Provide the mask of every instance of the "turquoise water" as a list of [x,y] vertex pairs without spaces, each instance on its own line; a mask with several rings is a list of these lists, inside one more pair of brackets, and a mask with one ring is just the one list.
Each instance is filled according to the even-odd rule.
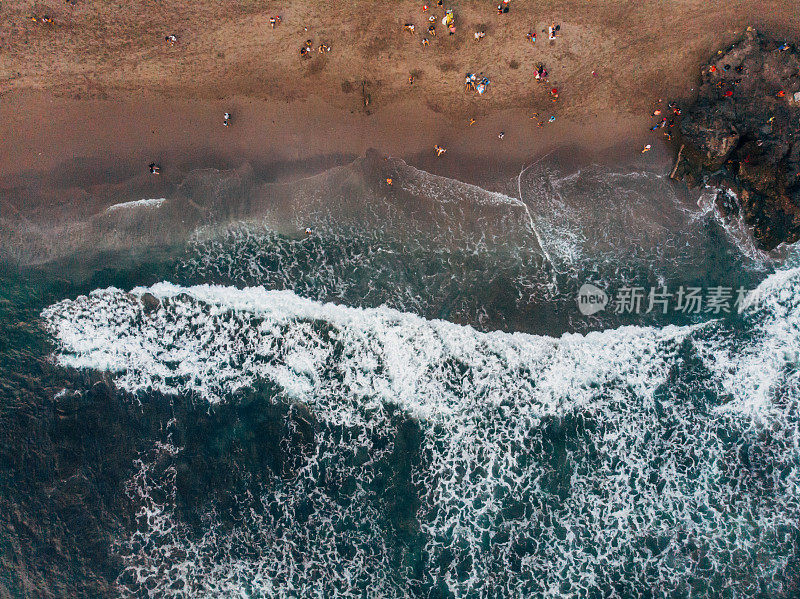
[[[660,173],[591,167],[567,174],[545,167],[523,171],[503,195],[413,173],[408,183],[425,207],[359,188],[314,191],[293,218],[300,232],[279,231],[267,217],[199,231],[177,255],[122,271],[109,268],[78,285],[54,283],[52,274],[32,283],[9,282],[4,325],[18,348],[55,359],[51,371],[62,378],[64,397],[88,393],[76,373],[100,373],[121,392],[121,401],[149,415],[121,485],[133,519],[115,532],[111,551],[120,560],[113,579],[128,596],[350,597],[790,597],[798,591],[800,440],[797,373],[800,274],[786,258],[759,256],[707,212],[679,194]],[[610,309],[587,318],[577,310],[577,288],[590,281],[612,294],[626,285],[757,287],[759,301],[739,314],[616,314]],[[20,366],[7,353],[5,370]]]

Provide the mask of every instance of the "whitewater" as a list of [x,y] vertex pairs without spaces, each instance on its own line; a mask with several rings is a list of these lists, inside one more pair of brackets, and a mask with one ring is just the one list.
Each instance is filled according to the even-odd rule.
[[[795,559],[800,539],[800,441],[798,355],[800,351],[800,268],[772,273],[755,291],[759,301],[741,314],[685,326],[633,326],[555,337],[477,329],[385,307],[361,308],[303,298],[288,290],[162,283],[125,291],[112,287],[54,304],[42,315],[57,344],[56,361],[66,367],[106,371],[135,401],[147,402],[153,394],[189,397],[210,409],[258,393],[314,422],[313,447],[294,454],[292,472],[259,489],[257,497],[238,497],[250,517],[232,526],[211,510],[198,533],[176,514],[175,461],[184,448],[170,438],[142,459],[128,489],[139,508],[137,531],[118,543],[126,568],[120,579],[130,596],[323,597],[593,597],[786,596],[797,582]],[[400,451],[401,430],[418,430],[419,451],[404,486],[383,489],[383,463]],[[386,521],[393,494],[410,496],[406,530]]]

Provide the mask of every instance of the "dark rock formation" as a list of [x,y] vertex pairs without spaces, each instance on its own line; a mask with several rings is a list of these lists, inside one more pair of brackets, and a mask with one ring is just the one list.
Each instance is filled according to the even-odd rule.
[[149,293],[145,293],[141,296],[141,300],[144,306],[145,312],[149,313],[152,312],[157,311],[160,306],[160,302],[155,296],[148,292]]
[[717,203],[724,217],[741,212],[760,248],[770,250],[782,243],[793,243],[800,239],[800,109],[800,49],[790,44],[769,39],[749,28],[744,39],[718,54],[702,71],[702,82],[697,100],[686,112],[680,126],[681,145],[672,177],[686,182],[691,186],[706,184],[733,191],[738,198],[738,206],[733,206],[727,197],[719,197]]

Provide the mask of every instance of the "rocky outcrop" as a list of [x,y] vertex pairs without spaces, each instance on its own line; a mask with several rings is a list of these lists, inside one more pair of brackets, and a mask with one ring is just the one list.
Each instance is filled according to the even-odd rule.
[[[708,184],[721,189],[717,204],[723,216],[740,212],[745,222],[750,228],[759,247],[768,251],[783,243],[793,243],[800,239],[800,49],[788,43],[772,40],[749,27],[744,39],[718,54],[702,71],[702,82],[696,102],[687,110],[680,124],[680,149],[672,176],[693,186]],[[727,190],[733,191],[737,199],[733,201]]]

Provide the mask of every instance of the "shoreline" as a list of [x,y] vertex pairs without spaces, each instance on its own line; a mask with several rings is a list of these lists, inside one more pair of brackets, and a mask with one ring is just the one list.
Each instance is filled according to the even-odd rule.
[[[609,155],[633,162],[645,142],[654,144],[648,158],[668,152],[660,134],[648,134],[649,118],[630,114],[591,117],[581,123],[563,118],[539,128],[526,110],[508,109],[476,118],[476,124],[435,113],[423,104],[408,101],[382,107],[369,116],[328,107],[320,98],[291,102],[266,102],[250,98],[236,98],[229,101],[173,100],[153,96],[140,99],[94,100],[69,100],[38,91],[6,95],[3,99],[0,137],[8,141],[7,160],[0,162],[0,191],[10,208],[32,218],[48,206],[44,190],[106,187],[139,179],[141,192],[156,194],[197,168],[234,169],[246,163],[269,182],[284,182],[351,162],[371,148],[426,171],[480,185],[514,174],[531,161],[557,149],[574,148],[578,154],[600,160]],[[152,177],[146,169],[150,161],[162,165],[162,177]],[[233,114],[231,127],[222,126],[222,114],[227,111]],[[447,148],[447,153],[438,159],[433,151],[435,143]]]
[[[623,7],[616,3],[515,0],[509,15],[499,16],[491,5],[469,0],[448,3],[456,13],[457,34],[432,36],[428,47],[421,45],[429,15],[436,23],[444,6],[424,13],[416,0],[400,0],[388,11],[383,4],[360,0],[345,5],[310,5],[292,0],[277,4],[243,3],[233,6],[177,0],[170,11],[134,4],[117,7],[81,2],[48,6],[49,23],[33,20],[27,6],[10,6],[0,20],[0,40],[8,50],[0,57],[0,137],[4,142],[4,160],[0,160],[0,217],[60,218],[69,212],[82,218],[112,204],[91,200],[93,190],[107,191],[133,180],[140,197],[155,197],[196,168],[234,169],[248,163],[266,181],[281,182],[347,163],[371,148],[429,172],[488,186],[553,150],[634,162],[645,143],[654,147],[644,160],[660,160],[671,152],[660,131],[648,132],[657,102],[690,100],[699,84],[702,65],[751,26],[791,38],[800,30],[800,14],[779,0],[714,7],[712,11],[700,0],[666,3],[650,0]],[[484,73],[493,81],[485,95],[464,92],[464,72]],[[552,22],[561,24],[557,40],[529,43],[525,32],[539,32]],[[297,50],[307,40],[331,44],[331,51],[301,58]],[[67,206],[56,191],[85,189],[88,200]],[[541,86],[532,75],[539,63],[546,65],[550,82]],[[149,176],[147,164],[161,164],[162,177]],[[436,143],[448,149],[438,160],[432,151]],[[268,19],[280,13],[282,23],[271,29]],[[231,127],[221,125],[225,111],[233,114]],[[402,24],[416,23],[418,32],[408,35]],[[546,124],[540,129],[531,117],[535,112]],[[485,39],[472,39],[475,31],[485,31]],[[174,44],[165,43],[165,34],[177,36]],[[558,88],[557,102],[551,101],[551,88]]]
[[[134,4],[115,8],[83,2],[49,7],[52,23],[33,22],[23,6],[11,7],[0,20],[0,39],[9,49],[0,59],[0,139],[4,140],[4,160],[0,160],[0,218],[61,219],[67,216],[86,217],[120,201],[159,197],[196,168],[234,169],[248,163],[266,182],[288,181],[352,161],[371,148],[429,172],[489,187],[548,153],[561,149],[564,156],[626,162],[671,160],[672,149],[658,130],[651,134],[652,113],[659,101],[688,100],[696,91],[702,65],[719,48],[741,36],[748,25],[790,35],[800,29],[800,15],[778,1],[708,9],[698,0],[669,5],[653,0],[623,8],[601,2],[536,3],[516,0],[509,15],[498,16],[491,5],[465,0],[454,2],[458,33],[434,37],[429,47],[419,45],[427,18],[415,0],[400,0],[388,13],[383,5],[359,0],[347,5],[310,6],[290,0],[278,5],[243,4],[226,8],[214,3],[177,1],[173,15]],[[493,81],[484,96],[464,92],[464,72],[485,72]],[[538,32],[552,20],[562,25],[558,40],[529,43],[524,32]],[[301,59],[296,49],[307,39],[332,44],[332,52]],[[113,194],[132,182],[139,197],[97,199],[97,192]],[[533,71],[539,62],[546,64],[551,80],[543,85],[534,82]],[[162,177],[151,177],[146,165],[155,162],[162,166]],[[405,22],[415,22],[420,30],[412,36],[402,30]],[[281,13],[281,25],[269,28],[269,16]],[[70,192],[60,198],[59,191],[85,190],[83,201]],[[176,34],[177,44],[166,44],[163,32]],[[225,111],[233,114],[230,128],[221,125]],[[432,148],[438,144],[448,151],[437,159]],[[486,38],[476,43],[472,32],[486,31]],[[531,117],[535,112],[547,124],[539,128]],[[654,149],[643,158],[638,154],[646,143]],[[560,91],[557,103],[550,98],[551,85]],[[664,27],[657,15],[668,16],[672,26]]]
[[[19,142],[9,145],[9,161],[0,165],[0,259],[12,264],[33,266],[94,259],[113,247],[139,252],[167,247],[185,238],[198,223],[225,225],[227,216],[210,214],[202,201],[192,201],[192,181],[199,177],[209,185],[236,185],[242,176],[251,184],[276,189],[348,164],[374,150],[384,157],[398,158],[417,169],[517,197],[509,185],[524,167],[544,158],[567,170],[593,162],[669,172],[672,151],[660,132],[649,133],[648,120],[629,114],[581,123],[558,120],[538,128],[528,113],[511,109],[484,116],[473,125],[407,102],[379,109],[371,114],[341,112],[316,99],[284,103],[238,98],[227,102],[190,100],[180,102],[156,96],[134,100],[65,100],[42,92],[6,95],[2,105],[21,114],[12,130],[8,119],[0,119],[0,133]],[[116,203],[178,196],[182,207],[159,216],[164,222],[109,219],[106,210]],[[265,191],[260,187],[237,192],[225,211],[247,213],[250,202]],[[294,200],[277,190],[276,205],[290,206]],[[161,164],[162,174],[154,177],[146,167],[151,161]],[[434,143],[447,147],[447,153],[438,159],[433,150]],[[222,125],[225,110],[234,114],[230,128]],[[652,152],[641,154],[643,143],[652,143]]]

